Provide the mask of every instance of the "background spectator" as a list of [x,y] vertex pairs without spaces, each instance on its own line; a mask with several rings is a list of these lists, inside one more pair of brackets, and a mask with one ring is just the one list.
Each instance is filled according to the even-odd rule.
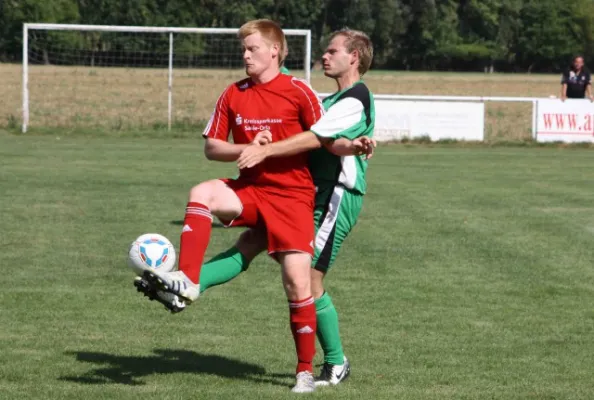
[[561,82],[562,86],[561,94],[561,98],[563,101],[567,98],[578,99],[583,99],[587,96],[593,102],[594,98],[591,93],[591,79],[590,72],[584,64],[583,56],[579,56],[574,57],[573,61],[569,69],[563,73]]

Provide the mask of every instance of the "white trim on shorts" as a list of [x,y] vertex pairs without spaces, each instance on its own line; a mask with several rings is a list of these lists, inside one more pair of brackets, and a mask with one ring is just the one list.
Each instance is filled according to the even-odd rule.
[[335,186],[330,198],[330,201],[328,205],[328,209],[323,221],[319,228],[314,240],[315,245],[315,249],[321,253],[324,249],[327,243],[331,233],[335,226],[345,190],[344,186],[339,184]]

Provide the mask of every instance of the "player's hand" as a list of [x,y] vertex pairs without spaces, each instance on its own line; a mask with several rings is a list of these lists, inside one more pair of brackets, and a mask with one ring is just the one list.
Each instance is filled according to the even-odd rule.
[[249,146],[244,149],[237,160],[237,164],[239,169],[251,168],[259,164],[265,160],[268,155],[268,151],[269,147],[266,145],[252,145],[254,146]]
[[258,132],[251,144],[258,145],[265,145],[272,142],[272,135],[270,131],[269,130],[265,130]]
[[373,139],[365,136],[363,137],[357,138],[352,141],[352,145],[354,146],[354,151],[355,155],[365,155],[365,159],[368,160],[373,157],[374,150],[377,144],[377,142]]
[[368,160],[373,157],[374,151],[377,146],[377,143],[375,139],[367,137],[362,137],[364,138],[361,138],[364,144],[365,148],[366,160]]

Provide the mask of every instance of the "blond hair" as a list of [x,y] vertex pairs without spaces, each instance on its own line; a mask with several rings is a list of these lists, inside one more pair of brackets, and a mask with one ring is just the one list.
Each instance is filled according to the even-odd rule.
[[259,32],[263,38],[272,44],[277,44],[279,48],[278,61],[279,67],[283,64],[285,57],[286,39],[284,33],[278,24],[272,20],[264,19],[255,20],[249,21],[241,26],[238,33],[239,40],[243,40],[248,36]]
[[364,32],[345,28],[334,32],[330,36],[329,41],[330,41],[337,36],[341,36],[345,37],[345,46],[348,53],[355,51],[357,51],[359,56],[359,61],[358,70],[360,75],[364,75],[370,68],[373,57],[373,45],[369,37]]

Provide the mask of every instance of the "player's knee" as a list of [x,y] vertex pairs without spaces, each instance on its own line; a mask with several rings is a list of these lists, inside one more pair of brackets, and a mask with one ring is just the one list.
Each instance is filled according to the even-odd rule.
[[218,183],[217,181],[211,180],[212,181],[207,181],[195,186],[190,190],[189,197],[189,202],[195,202],[200,203],[210,208],[212,208]]
[[311,296],[311,286],[309,280],[305,279],[288,277],[285,281],[284,284],[285,291],[289,300],[293,301],[302,300]]
[[311,291],[307,290],[305,286],[291,283],[285,283],[285,292],[289,301],[299,301],[311,297]]
[[298,252],[289,252],[287,253],[279,253],[278,258],[282,266],[283,274],[283,283],[288,299],[292,301],[305,299],[311,297],[311,257],[309,254]]

